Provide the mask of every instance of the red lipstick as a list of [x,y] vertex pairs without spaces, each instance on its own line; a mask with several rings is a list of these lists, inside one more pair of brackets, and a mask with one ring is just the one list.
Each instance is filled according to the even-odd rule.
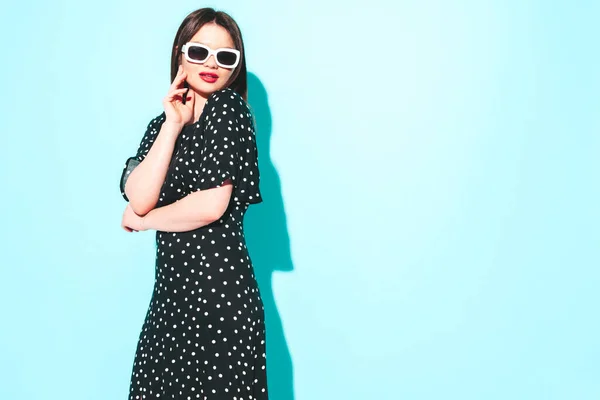
[[209,83],[213,83],[217,81],[218,77],[218,75],[214,73],[207,72],[203,72],[199,74],[199,75],[202,80]]

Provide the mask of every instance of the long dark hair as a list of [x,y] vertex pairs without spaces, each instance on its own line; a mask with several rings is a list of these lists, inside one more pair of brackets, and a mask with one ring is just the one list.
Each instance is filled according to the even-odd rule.
[[182,46],[190,40],[202,26],[208,23],[215,23],[227,30],[233,41],[235,48],[240,51],[240,61],[225,86],[231,88],[243,97],[247,102],[247,73],[244,48],[241,32],[236,22],[226,13],[221,11],[217,11],[212,8],[201,8],[189,14],[182,22],[176,34],[173,44],[171,58],[171,83],[176,76],[182,54],[181,51]]

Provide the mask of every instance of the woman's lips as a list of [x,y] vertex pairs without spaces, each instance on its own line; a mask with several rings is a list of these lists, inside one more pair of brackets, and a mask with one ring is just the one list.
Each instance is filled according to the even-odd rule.
[[213,73],[200,73],[200,78],[204,81],[209,83],[213,83],[217,81],[218,77],[218,75]]

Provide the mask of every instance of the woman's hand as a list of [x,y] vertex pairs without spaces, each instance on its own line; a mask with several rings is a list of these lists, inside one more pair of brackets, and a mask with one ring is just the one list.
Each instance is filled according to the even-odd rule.
[[123,215],[121,224],[122,228],[129,232],[135,232],[142,231],[146,230],[143,223],[143,217],[141,217],[134,212],[129,203],[128,203],[124,212]]
[[[185,80],[187,77],[187,73],[183,71],[183,68],[180,64],[178,72],[170,87],[168,94],[163,100],[163,106],[165,111],[166,117],[165,123],[172,124],[183,128],[184,125],[192,122],[194,111],[194,103],[195,97],[193,93],[187,94],[191,89],[183,87]],[[183,105],[183,96],[186,96],[186,103]]]

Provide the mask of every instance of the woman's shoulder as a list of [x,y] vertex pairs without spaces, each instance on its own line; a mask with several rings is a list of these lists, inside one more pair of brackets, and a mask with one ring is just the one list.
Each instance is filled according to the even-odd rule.
[[250,113],[250,109],[248,104],[240,94],[231,88],[227,87],[219,90],[212,93],[207,100],[207,105],[211,106],[211,111],[216,112],[220,108],[224,111],[243,112],[249,115]]
[[211,93],[208,100],[217,101],[223,101],[220,99],[236,99],[241,101],[244,102],[244,100],[242,96],[236,91],[230,87],[226,87]]

